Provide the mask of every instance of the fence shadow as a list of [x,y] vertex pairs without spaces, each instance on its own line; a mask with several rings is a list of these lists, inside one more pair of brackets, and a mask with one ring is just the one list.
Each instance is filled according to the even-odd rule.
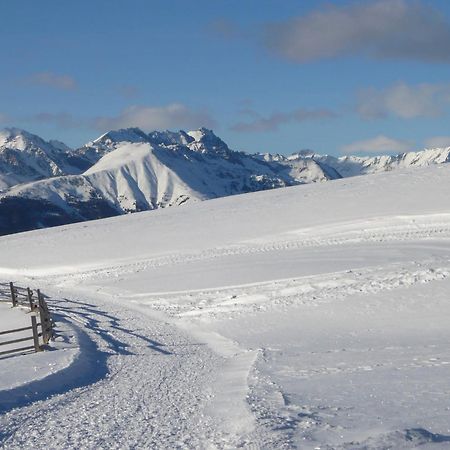
[[[71,317],[87,328],[93,330],[108,346],[112,352],[124,355],[135,355],[133,351],[129,350],[132,346],[119,340],[119,339],[111,335],[109,331],[102,325],[105,320],[108,323],[108,327],[118,332],[134,338],[143,342],[151,349],[165,355],[171,355],[171,352],[163,348],[164,344],[140,334],[134,330],[121,326],[119,321],[116,317],[109,313],[100,309],[98,306],[91,304],[65,298],[60,301],[55,301],[58,310],[64,313],[69,317]],[[78,316],[75,319],[74,315]]]

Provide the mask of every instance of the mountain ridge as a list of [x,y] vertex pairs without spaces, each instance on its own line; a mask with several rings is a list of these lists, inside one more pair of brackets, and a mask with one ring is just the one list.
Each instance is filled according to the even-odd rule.
[[[11,129],[0,132],[0,181],[4,180],[3,191],[0,184],[0,235],[15,232],[160,208],[242,193],[323,181],[402,168],[450,162],[450,148],[425,150],[393,156],[364,157],[319,155],[309,149],[287,156],[276,154],[250,154],[233,150],[211,130],[204,128],[192,131],[154,131],[148,134],[136,127],[109,131],[74,151],[59,141],[46,141],[23,130]],[[5,156],[13,154],[17,165],[5,164]],[[14,167],[25,174],[21,176],[13,171]]]

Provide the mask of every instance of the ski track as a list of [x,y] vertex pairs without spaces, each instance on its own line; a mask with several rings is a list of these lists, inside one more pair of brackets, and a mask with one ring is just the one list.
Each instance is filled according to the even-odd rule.
[[[450,275],[449,260],[431,259],[395,264],[250,285],[178,293],[123,295],[118,300],[131,300],[129,306],[106,300],[83,298],[54,300],[52,306],[74,326],[86,332],[100,354],[106,356],[106,375],[98,381],[8,412],[0,417],[0,443],[4,449],[71,448],[122,449],[135,448],[293,448],[293,428],[313,429],[324,425],[327,414],[337,413],[332,411],[310,411],[307,407],[291,406],[279,388],[266,376],[258,372],[256,360],[265,356],[264,349],[258,349],[248,368],[246,406],[256,420],[254,430],[231,432],[221,423],[220,419],[204,412],[216,405],[212,387],[225,366],[233,364],[233,359],[217,353],[176,326],[187,320],[225,314],[229,316],[297,305],[309,307],[328,301],[343,301],[350,295],[378,292],[445,279]],[[161,266],[222,258],[227,256],[289,250],[307,247],[333,246],[376,242],[421,241],[431,239],[450,240],[450,222],[441,217],[414,224],[399,224],[388,229],[375,223],[366,229],[319,230],[315,238],[306,238],[294,233],[289,236],[280,236],[187,254],[167,256],[69,274],[46,274],[45,279],[49,286],[56,282],[71,283],[92,278],[98,280]],[[434,441],[425,430],[406,430],[402,436],[386,436],[387,447],[398,439],[399,445],[413,435],[412,443],[420,443]],[[397,370],[450,364],[436,355],[425,361],[406,361],[397,366]],[[301,379],[344,370],[340,367],[312,368],[297,374]],[[169,322],[145,313],[145,309],[163,313]],[[381,442],[369,440],[357,448],[376,448]],[[344,369],[348,371],[367,371],[375,368],[365,365]],[[243,356],[243,348],[233,356]]]

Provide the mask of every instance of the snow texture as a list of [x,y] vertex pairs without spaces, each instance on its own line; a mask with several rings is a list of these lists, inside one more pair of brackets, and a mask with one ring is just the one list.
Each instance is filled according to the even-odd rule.
[[[14,235],[0,237],[0,278],[40,287],[50,296],[49,305],[58,316],[60,336],[76,336],[77,356],[67,368],[17,389],[0,392],[0,441],[5,448],[60,448],[240,448],[363,449],[448,448],[450,441],[448,383],[450,372],[450,331],[448,326],[450,281],[450,165],[440,165],[228,197],[195,204]],[[35,367],[39,377],[46,364],[22,355],[19,370]],[[145,155],[152,150],[144,143],[135,142],[132,149]],[[111,171],[115,159],[101,161]],[[0,360],[3,372],[11,363]]]

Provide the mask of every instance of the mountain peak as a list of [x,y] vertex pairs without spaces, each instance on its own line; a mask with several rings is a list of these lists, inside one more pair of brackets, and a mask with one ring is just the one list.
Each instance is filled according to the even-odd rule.
[[191,136],[194,140],[199,141],[203,138],[207,136],[211,137],[218,138],[212,130],[204,127],[200,127],[199,129],[195,130],[188,131],[187,134]]
[[122,141],[131,142],[144,142],[148,140],[148,136],[139,128],[135,127],[128,128],[116,130],[111,130],[105,133],[93,141],[91,142],[96,144],[100,143],[104,143],[106,144],[111,143],[124,142]]
[[0,147],[6,147],[13,148],[19,150],[24,150],[29,144],[34,143],[38,145],[41,145],[46,142],[38,136],[19,128],[6,128],[0,131]]
[[225,142],[220,139],[212,130],[203,127],[196,130],[190,131],[186,133],[194,139],[194,142],[188,145],[190,149],[201,153],[218,155],[224,157],[228,157],[231,151]]
[[189,134],[182,130],[176,132],[168,130],[162,131],[155,131],[150,132],[148,136],[151,142],[158,145],[163,145],[167,146],[174,145],[187,145],[195,140]]

